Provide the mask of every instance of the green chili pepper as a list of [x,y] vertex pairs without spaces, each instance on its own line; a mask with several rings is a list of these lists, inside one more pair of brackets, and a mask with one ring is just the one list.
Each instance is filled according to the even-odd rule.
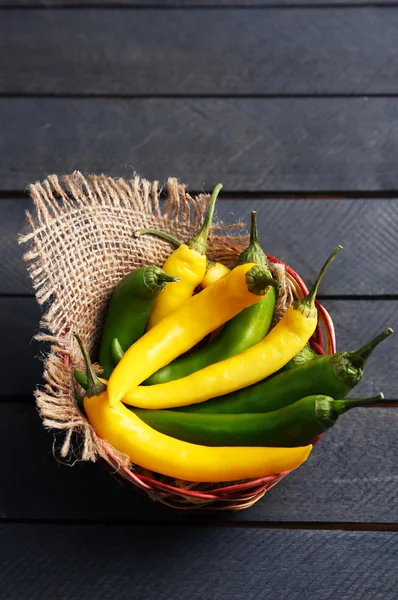
[[268,378],[254,385],[208,401],[175,409],[179,411],[201,413],[256,413],[274,411],[284,407],[288,404],[310,395],[323,394],[336,398],[345,398],[362,378],[365,364],[373,349],[393,332],[390,327],[382,332],[371,341],[360,349],[355,351],[340,352],[332,355],[321,356],[317,359],[308,362],[287,371]]
[[[276,297],[275,287],[270,287],[262,300],[244,310],[226,324],[214,340],[194,353],[174,360],[168,365],[159,370],[144,382],[143,385],[150,385],[163,383],[182,378],[209,365],[236,355],[261,341],[266,335],[271,327]],[[238,264],[253,263],[268,267],[268,260],[259,243],[256,219],[256,212],[252,211],[251,224],[250,245],[239,255]],[[274,282],[275,286],[279,286],[279,282]],[[268,274],[271,279],[272,277],[270,270]]]
[[111,352],[113,361],[115,366],[116,366],[121,359],[123,357],[124,353],[123,349],[118,339],[114,338],[112,341],[111,346]]
[[78,384],[85,389],[87,389],[88,382],[86,374],[79,370],[75,370],[74,372],[74,376]]
[[172,282],[180,280],[168,275],[158,267],[151,266],[138,269],[125,276],[116,287],[111,297],[108,310],[106,316],[100,345],[99,362],[103,370],[103,377],[108,379],[114,367],[114,362],[112,356],[111,345],[114,339],[117,338],[124,352],[144,334],[145,330],[155,299],[164,288],[167,282]]
[[156,430],[169,436],[191,443],[208,446],[255,446],[278,447],[295,447],[308,445],[319,435],[334,425],[340,415],[353,408],[383,399],[383,393],[373,397],[361,399],[337,400],[325,395],[314,395],[303,398],[285,407],[272,412],[243,414],[198,414],[165,410],[130,409],[143,421]]
[[283,367],[278,372],[278,373],[289,370],[321,357],[322,356],[318,354],[307,344],[300,352]]

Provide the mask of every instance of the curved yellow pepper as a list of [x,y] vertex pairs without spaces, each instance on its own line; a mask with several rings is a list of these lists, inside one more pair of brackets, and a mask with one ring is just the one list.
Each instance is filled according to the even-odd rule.
[[261,266],[249,263],[239,266],[210,286],[187,300],[177,309],[144,334],[141,338],[128,349],[112,373],[109,380],[108,389],[111,404],[114,405],[156,371],[191,348],[208,334],[232,318],[242,310],[260,300],[270,284],[276,282],[268,279],[266,270]]
[[[218,280],[225,275],[230,272],[230,269],[221,263],[217,262],[208,261],[207,265],[207,269],[205,275],[200,284],[200,288],[204,289]],[[221,331],[223,326],[221,326],[212,332],[209,337],[209,342],[211,342],[218,334]]]
[[203,289],[214,283],[218,280],[225,275],[230,272],[230,269],[221,263],[217,262],[208,261],[206,272],[199,286]]
[[207,241],[214,212],[215,204],[222,185],[218,184],[213,191],[210,199],[208,211],[201,228],[188,244],[181,244],[171,236],[155,230],[141,230],[141,233],[153,233],[180,245],[167,259],[162,268],[168,275],[181,278],[180,282],[174,282],[176,286],[170,287],[167,283],[165,288],[156,298],[148,323],[149,330],[166,316],[174,311],[187,299],[192,296],[195,289],[201,282],[205,276],[207,259],[206,254]]
[[324,265],[310,294],[303,300],[297,301],[290,307],[280,321],[260,343],[232,357],[209,366],[183,378],[166,383],[149,386],[139,386],[134,389],[130,388],[123,398],[124,403],[140,408],[155,409],[171,408],[198,403],[241,389],[259,382],[280,369],[303,348],[315,330],[318,317],[315,301],[316,292],[322,276],[330,262],[342,247],[338,247]]
[[145,468],[175,478],[195,482],[219,482],[262,477],[295,469],[307,459],[312,449],[311,445],[294,448],[232,447],[210,447],[192,444],[175,439],[154,430],[119,402],[114,408],[110,406],[107,392],[102,392],[99,396],[84,397],[84,407],[89,420],[97,434],[103,439],[128,456],[132,462]]
[[160,409],[184,406],[205,401],[254,384],[264,379],[281,368],[303,348],[315,330],[317,322],[317,316],[309,318],[292,306],[288,310],[280,321],[260,343],[232,357],[211,365],[180,379],[161,384],[149,386],[138,386],[123,397],[123,402],[139,408]]
[[160,292],[155,301],[150,316],[148,324],[148,329],[150,329],[158,323],[166,316],[178,308],[187,298],[191,297],[195,289],[200,283],[205,276],[206,266],[206,256],[182,243],[167,259],[162,268],[166,274],[181,278],[181,280],[173,283],[175,286],[173,290],[167,282],[164,290]]

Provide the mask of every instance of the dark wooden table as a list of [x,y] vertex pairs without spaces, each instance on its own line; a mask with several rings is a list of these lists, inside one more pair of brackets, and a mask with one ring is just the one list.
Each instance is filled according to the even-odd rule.
[[133,171],[162,181],[175,174],[194,191],[209,190],[220,180],[225,189],[216,214],[221,220],[248,219],[251,208],[258,211],[263,247],[292,265],[310,283],[323,259],[338,242],[346,247],[321,285],[321,296],[336,322],[338,349],[356,348],[386,326],[398,326],[398,6],[388,1],[262,0],[147,0],[85,0],[0,0],[0,291],[1,353],[0,596],[3,600],[189,599],[392,600],[397,598],[398,518],[398,335],[391,337],[370,361],[358,394],[385,393],[385,403],[344,416],[338,426],[320,442],[307,464],[285,480],[248,511],[204,517],[181,517],[132,494],[94,464],[61,465],[52,457],[53,437],[43,430],[31,395],[41,376],[40,347],[32,341],[40,316],[15,237],[24,229],[24,210],[32,206],[25,187],[48,174],[80,171],[129,176]]

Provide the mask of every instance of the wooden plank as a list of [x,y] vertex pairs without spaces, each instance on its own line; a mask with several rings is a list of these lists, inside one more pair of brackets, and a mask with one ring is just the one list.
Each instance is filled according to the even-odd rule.
[[18,190],[49,173],[63,173],[79,169],[85,172],[105,172],[109,175],[130,176],[134,169],[145,177],[165,181],[168,176],[175,175],[195,189],[210,188],[221,180],[228,191],[235,191],[382,190],[398,189],[398,172],[394,158],[398,153],[398,98],[310,98],[228,99],[28,99],[0,98],[0,112],[4,123],[0,145],[3,156],[0,166],[0,189]]
[[[345,251],[331,267],[321,286],[321,295],[345,296],[398,295],[398,275],[395,265],[395,258],[398,254],[398,199],[361,199],[274,200],[270,199],[230,200],[227,193],[217,205],[215,221],[229,224],[240,221],[250,223],[250,210],[256,210],[261,241],[267,252],[284,260],[303,276],[309,284],[313,282],[323,257],[327,256],[334,246],[341,242]],[[17,235],[26,230],[24,211],[33,209],[33,203],[30,199],[22,200],[0,200],[0,253],[2,260],[0,267],[0,294],[31,294],[33,290],[22,257],[25,248],[17,243]],[[369,268],[369,257],[378,255]]]
[[111,10],[6,11],[0,22],[0,35],[6,60],[0,70],[1,91],[6,94],[97,95],[159,95],[310,94],[396,94],[398,90],[398,12],[395,7],[390,9],[364,8],[351,9],[285,10],[178,10],[170,17],[170,10]]
[[26,8],[33,7],[49,8],[90,7],[106,8],[125,7],[163,7],[191,9],[199,7],[220,7],[224,8],[233,7],[250,7],[259,8],[269,6],[273,7],[278,6],[284,6],[288,7],[301,6],[311,7],[337,5],[345,6],[360,5],[383,6],[396,3],[396,0],[377,0],[373,2],[365,2],[362,0],[332,0],[295,0],[269,0],[144,0],[96,0],[0,0],[0,7],[22,7]]
[[126,600],[133,589],[135,597],[151,600],[159,598],[215,598],[226,597],[236,600],[244,597],[250,600],[267,597],[294,600],[331,600],[337,599],[392,600],[396,598],[398,537],[392,532],[361,532],[281,531],[169,527],[163,528],[135,527],[81,526],[6,524],[0,530],[3,568],[2,575],[4,597],[22,600],[40,600],[77,597],[81,600],[96,598]]
[[32,339],[38,330],[41,314],[41,310],[34,298],[8,298],[0,297],[0,326],[2,333],[2,343],[0,347],[0,359],[3,369],[3,375],[0,387],[0,395],[11,395],[16,396],[23,395],[32,396],[37,384],[41,382],[42,369],[41,352],[47,347],[43,344],[39,344]]
[[[249,522],[368,523],[397,523],[396,481],[398,476],[397,454],[398,444],[396,433],[398,424],[398,408],[367,408],[354,411],[341,417],[338,423],[316,446],[306,464],[283,480],[252,508],[229,515],[228,520]],[[0,473],[2,484],[0,491],[0,516],[9,519],[52,519],[100,521],[125,521],[134,522],[179,520],[179,516],[139,495],[133,488],[122,485],[97,465],[77,462],[71,469],[64,466],[66,459],[60,459],[59,449],[62,443],[61,436],[54,442],[53,435],[45,432],[33,405],[20,402],[2,402],[0,406],[0,428],[2,444],[7,458],[0,463]],[[60,464],[52,456],[54,449]],[[69,466],[74,462],[75,456],[69,459]]]
[[[77,463],[71,468],[74,458],[69,462],[61,458],[59,452],[59,439],[55,439],[52,433],[46,433],[32,400],[29,404],[17,401],[10,403],[0,403],[0,427],[3,452],[10,458],[1,462],[0,471],[5,480],[0,488],[0,518],[87,519],[105,519],[118,507],[115,513],[128,519],[149,520],[170,518],[168,511],[150,502],[146,498],[132,492],[124,487],[97,464],[89,463]],[[53,457],[54,443],[57,459]]]
[[[40,318],[40,309],[33,297],[17,298],[0,298],[0,328],[3,342],[0,347],[0,361],[7,376],[1,383],[0,396],[30,396],[40,380],[42,369],[42,364],[38,357],[45,349],[45,345],[30,341],[38,329]],[[330,312],[334,321],[339,351],[358,348],[389,325],[398,331],[398,300],[358,300],[326,300],[322,302]],[[364,380],[357,386],[355,394],[370,395],[383,391],[387,400],[398,400],[398,373],[395,367],[398,350],[398,337],[397,333],[377,349],[367,365]]]
[[0,254],[3,258],[0,268],[0,294],[32,294],[33,290],[22,256],[27,249],[18,244],[18,235],[27,231],[25,215],[25,210],[33,208],[33,203],[30,199],[20,200],[0,200]]
[[[318,199],[312,200],[304,199],[284,200],[260,199],[243,201],[226,199],[218,204],[216,216],[221,222],[232,223],[240,220],[250,224],[250,210],[256,210],[260,239],[264,249],[271,254],[283,260],[303,276],[308,285],[313,284],[322,261],[337,244],[343,245],[344,251],[330,268],[319,290],[322,295],[366,295],[398,294],[398,279],[396,284],[394,279],[395,259],[398,253],[396,232],[398,227],[398,201],[394,199],[361,200],[357,199]],[[383,259],[373,262],[371,270],[364,268],[366,257],[376,253]]]

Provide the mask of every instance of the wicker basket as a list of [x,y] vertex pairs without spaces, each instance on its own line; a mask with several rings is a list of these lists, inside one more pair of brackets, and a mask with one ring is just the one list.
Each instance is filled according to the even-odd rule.
[[[167,193],[162,195],[158,182],[149,182],[137,176],[130,180],[110,178],[104,175],[84,175],[77,171],[69,175],[49,175],[45,181],[32,184],[29,189],[35,206],[35,215],[27,214],[30,232],[20,237],[20,242],[30,244],[25,258],[39,304],[47,304],[36,339],[51,343],[51,348],[44,361],[43,384],[35,392],[37,406],[46,428],[64,433],[63,443],[59,450],[61,458],[71,457],[75,460],[97,460],[116,477],[147,494],[150,498],[180,511],[203,509],[210,510],[238,510],[251,506],[288,473],[280,473],[262,479],[206,484],[179,481],[130,465],[127,456],[120,454],[97,436],[74,402],[74,390],[72,384],[72,364],[77,366],[77,351],[70,342],[70,330],[77,325],[91,351],[97,342],[107,299],[122,276],[146,263],[162,265],[170,251],[166,243],[149,239],[142,244],[131,234],[139,228],[148,226],[162,228],[183,239],[189,239],[202,223],[209,199],[205,193],[192,198],[183,184],[173,177],[167,181]],[[230,225],[218,224],[213,227],[217,234],[209,237],[208,244],[209,256],[230,266],[245,246],[241,235],[231,235],[230,231],[245,226],[241,222]],[[319,324],[311,340],[314,349],[318,354],[335,352],[335,341],[332,321],[324,308],[318,304]],[[307,293],[307,288],[297,273],[285,265],[285,282],[290,286],[291,296],[301,300]],[[81,437],[74,456],[71,439],[76,435]],[[268,256],[272,263],[282,263],[278,259]]]
[[[202,484],[187,482],[176,482],[166,477],[157,474],[149,473],[137,466],[132,470],[120,463],[115,455],[110,451],[109,447],[98,438],[98,442],[103,448],[106,458],[99,459],[99,463],[116,478],[124,483],[142,491],[153,500],[182,512],[202,510],[215,511],[223,510],[230,511],[242,510],[251,506],[263,497],[266,492],[282,480],[290,471],[280,473],[267,477],[229,484]],[[336,349],[334,327],[330,316],[323,306],[317,301],[319,320],[315,333],[310,341],[311,346],[318,354],[335,353]],[[284,264],[288,282],[296,299],[302,299],[308,292],[306,285],[298,274],[291,268],[272,256],[268,255],[270,262]],[[312,443],[316,444],[322,436],[318,436]],[[68,362],[70,358],[66,356],[64,361]],[[323,336],[321,325],[324,331]]]

